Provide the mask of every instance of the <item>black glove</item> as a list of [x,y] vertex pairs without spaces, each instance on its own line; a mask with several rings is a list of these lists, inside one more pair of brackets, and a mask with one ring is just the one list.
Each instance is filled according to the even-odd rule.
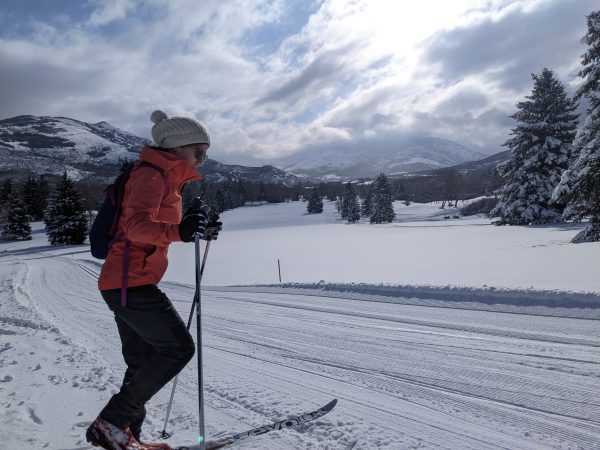
[[206,228],[202,238],[203,239],[208,241],[213,240],[217,240],[218,235],[222,228],[222,223],[218,214],[214,214],[211,218],[206,225]]
[[207,226],[208,218],[208,207],[204,207],[199,209],[195,208],[191,208],[187,210],[179,226],[179,232],[182,242],[190,242],[194,241],[196,233],[203,235]]

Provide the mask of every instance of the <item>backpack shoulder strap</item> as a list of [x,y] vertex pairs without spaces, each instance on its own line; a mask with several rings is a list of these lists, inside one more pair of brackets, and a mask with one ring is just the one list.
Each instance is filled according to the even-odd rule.
[[162,174],[164,174],[164,169],[161,167],[155,164],[148,161],[141,161],[136,164],[136,167],[149,167],[153,168],[157,170]]

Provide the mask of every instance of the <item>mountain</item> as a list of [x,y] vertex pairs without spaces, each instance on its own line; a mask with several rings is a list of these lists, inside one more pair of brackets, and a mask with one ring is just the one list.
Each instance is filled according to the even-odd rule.
[[483,158],[484,154],[467,148],[450,140],[406,134],[398,134],[379,140],[366,138],[333,147],[324,146],[271,161],[276,166],[284,170],[313,179],[332,180],[348,180],[360,178],[373,178],[381,172],[393,175],[447,167]]
[[[65,171],[74,179],[98,178],[107,181],[116,176],[123,161],[137,159],[141,148],[146,144],[147,140],[120,129],[104,121],[92,124],[64,117],[22,115],[0,121],[0,171],[6,176],[22,177],[26,172],[53,174],[57,175]],[[231,179],[269,183],[280,183],[291,185],[300,182],[299,178],[270,165],[259,167],[246,167],[238,165],[227,165],[214,160],[208,160],[203,171],[208,182],[215,182]]]
[[462,173],[468,173],[472,174],[476,173],[484,175],[489,174],[495,169],[497,165],[510,159],[511,154],[511,150],[506,150],[475,161],[459,164],[452,167]]
[[107,175],[107,167],[113,166],[109,173],[114,172],[124,160],[133,159],[145,143],[144,139],[119,129],[105,122],[91,124],[64,117],[56,117],[23,115],[0,121],[0,167],[7,172],[61,173],[64,169],[73,179],[80,179],[95,175]]
[[206,182],[211,183],[225,181],[229,179],[240,179],[258,182],[280,184],[291,186],[302,181],[299,177],[270,165],[266,165],[258,167],[250,167],[238,165],[230,165],[221,163],[215,160],[209,159],[204,164],[198,171],[204,175]]
[[[468,170],[472,167],[494,165],[502,160],[496,161],[497,155],[488,157],[449,140],[405,134],[395,134],[379,139],[365,138],[332,147],[322,146],[281,158],[266,160],[257,160],[260,167],[226,164],[210,159],[200,171],[205,174],[205,179],[210,183],[231,179],[240,179],[247,181],[292,185],[307,179],[315,181],[340,181],[374,177],[382,171],[391,176],[410,173],[422,173],[441,168],[454,166],[458,170]],[[22,115],[0,121],[0,173],[5,176],[18,177],[28,172],[58,174],[66,170],[73,179],[97,178],[107,181],[116,175],[123,161],[136,159],[146,140],[131,133],[122,130],[106,122],[88,123],[64,117]]]
[[[476,175],[483,175],[483,176],[491,174],[497,165],[510,159],[511,154],[511,150],[506,150],[481,159],[459,164],[449,167],[463,174]],[[429,169],[430,170],[421,171],[413,173],[412,175],[429,175],[435,172],[435,170]]]

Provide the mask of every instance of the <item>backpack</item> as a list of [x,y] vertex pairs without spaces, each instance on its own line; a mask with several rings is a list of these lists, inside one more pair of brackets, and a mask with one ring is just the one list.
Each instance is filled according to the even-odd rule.
[[[113,183],[104,190],[105,194],[105,198],[92,225],[89,233],[89,237],[91,252],[95,258],[104,260],[113,244],[124,237],[124,232],[118,229],[119,221],[122,210],[122,204],[125,191],[125,186],[133,170],[140,167],[150,167],[160,172],[163,178],[164,185],[161,197],[161,203],[167,191],[167,181],[164,173],[164,169],[147,161],[138,161],[118,176]],[[125,248],[122,281],[122,306],[126,307],[126,293],[130,242],[127,238]]]
[[140,167],[150,167],[159,171],[162,175],[166,186],[166,178],[162,168],[146,161],[142,161],[134,164],[119,175],[112,184],[107,187],[104,191],[106,195],[104,200],[93,223],[89,233],[89,238],[92,255],[98,259],[104,260],[107,256],[111,246],[123,236],[117,230],[122,209],[122,205],[125,189],[125,185],[129,179],[133,169]]

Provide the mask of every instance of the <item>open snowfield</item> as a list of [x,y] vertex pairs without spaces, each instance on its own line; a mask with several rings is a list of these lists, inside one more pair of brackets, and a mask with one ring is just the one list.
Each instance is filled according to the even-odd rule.
[[[335,211],[333,203],[325,202],[325,213],[318,215],[305,214],[306,203],[291,203],[233,210],[223,214],[224,234],[214,244],[205,273],[205,285],[220,285],[268,283],[278,283],[277,258],[281,260],[282,282],[357,282],[420,285],[480,287],[484,285],[503,288],[600,292],[600,243],[573,245],[568,241],[583,227],[570,225],[533,227],[494,227],[486,217],[443,220],[445,215],[454,216],[457,210],[440,210],[436,204],[412,204],[408,207],[395,201],[398,222],[383,225],[337,223],[339,216]],[[170,264],[165,278],[187,284],[194,279],[193,250],[188,245],[179,243],[170,248]]]
[[[568,241],[582,226],[494,227],[485,218],[442,219],[445,212],[432,205],[395,205],[399,221],[388,225],[340,224],[329,202],[323,215],[305,216],[303,202],[242,208],[223,214],[224,232],[210,247],[203,292],[206,417],[208,435],[239,431],[321,406],[333,398],[340,399],[336,409],[315,424],[266,435],[239,448],[268,449],[342,449],[346,443],[358,438],[357,449],[499,449],[600,449],[600,243],[572,245]],[[87,246],[49,247],[41,225],[36,223],[33,241],[0,243],[0,441],[3,449],[87,449],[84,430],[120,384],[125,369],[114,319],[95,287],[101,263],[91,258]],[[197,374],[194,360],[180,376],[169,428],[175,444],[193,443],[197,433]],[[192,244],[174,244],[170,251],[171,264],[161,287],[170,297],[183,318],[187,319],[194,290],[194,257]],[[144,436],[151,440],[161,430],[171,384],[150,401]],[[283,285],[278,285],[277,258],[282,264]]]

